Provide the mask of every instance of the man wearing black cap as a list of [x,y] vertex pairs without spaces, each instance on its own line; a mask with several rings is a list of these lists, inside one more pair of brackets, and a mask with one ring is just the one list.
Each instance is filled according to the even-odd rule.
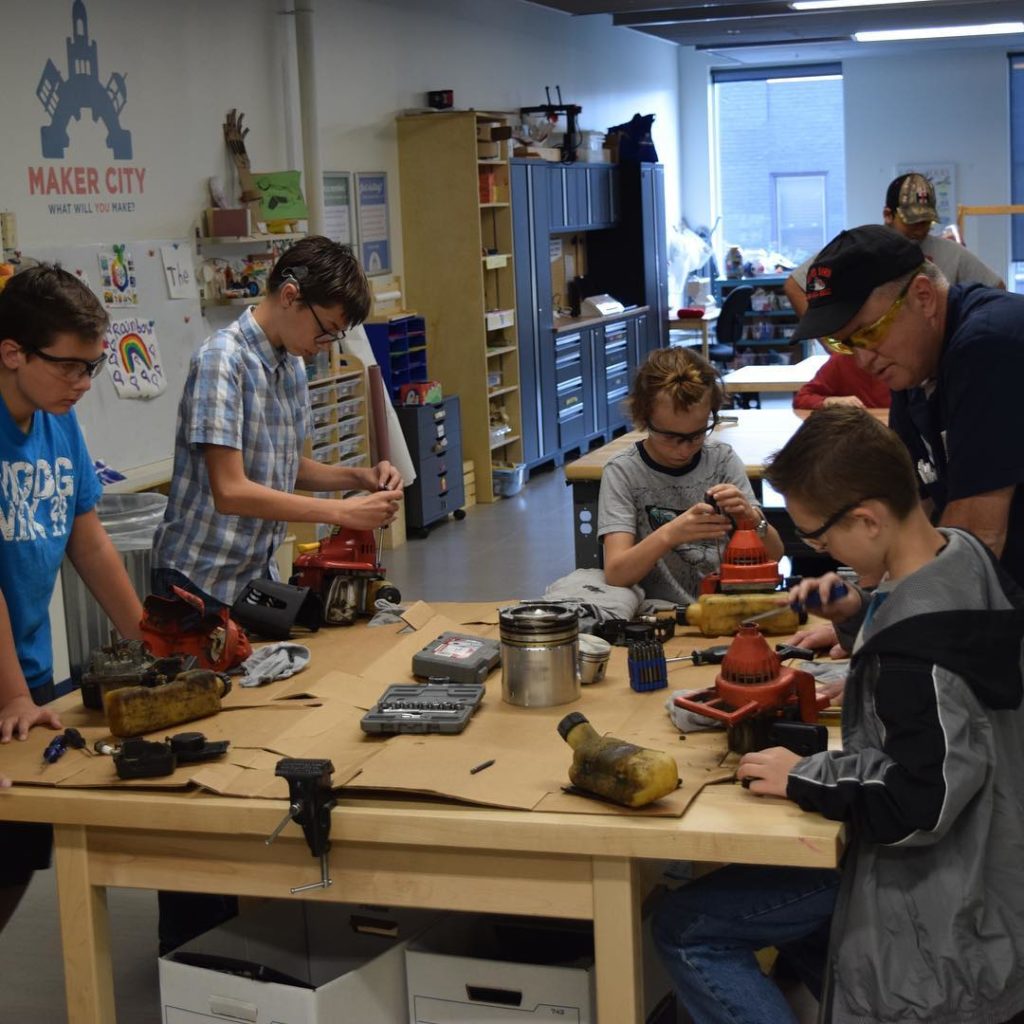
[[890,422],[907,446],[915,463],[922,495],[930,501],[934,521],[970,530],[986,543],[1018,583],[1024,584],[1024,405],[1019,390],[1024,377],[1024,296],[977,284],[951,286],[937,266],[923,259],[919,246],[882,225],[867,225],[839,233],[813,260],[807,276],[807,308],[793,339],[820,338],[830,351],[844,354],[894,391]]

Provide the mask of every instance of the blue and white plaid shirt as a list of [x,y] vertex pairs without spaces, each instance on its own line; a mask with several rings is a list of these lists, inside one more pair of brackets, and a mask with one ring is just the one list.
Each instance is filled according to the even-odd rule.
[[294,492],[304,441],[311,431],[311,414],[305,368],[301,358],[273,348],[248,308],[233,324],[209,337],[193,355],[178,412],[173,473],[167,510],[154,540],[153,567],[178,569],[196,586],[229,605],[252,578],[277,575],[273,554],[286,535],[287,523],[247,516],[224,515],[217,513],[201,446],[216,445],[241,450],[246,477],[253,482],[284,492]]

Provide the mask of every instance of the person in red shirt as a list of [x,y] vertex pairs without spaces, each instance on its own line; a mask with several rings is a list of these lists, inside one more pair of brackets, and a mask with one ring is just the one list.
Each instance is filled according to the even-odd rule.
[[793,408],[810,410],[837,405],[851,405],[872,408],[889,408],[891,401],[891,392],[885,384],[859,367],[854,359],[838,354],[832,354],[812,379],[796,392],[793,399]]

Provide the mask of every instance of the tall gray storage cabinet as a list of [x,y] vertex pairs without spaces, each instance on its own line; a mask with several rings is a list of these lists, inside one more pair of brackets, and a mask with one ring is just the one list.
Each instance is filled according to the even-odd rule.
[[465,503],[459,398],[451,395],[438,404],[395,407],[401,428],[417,470],[417,480],[406,489],[404,498],[407,531],[423,533],[429,525],[453,513],[461,519],[460,511]]

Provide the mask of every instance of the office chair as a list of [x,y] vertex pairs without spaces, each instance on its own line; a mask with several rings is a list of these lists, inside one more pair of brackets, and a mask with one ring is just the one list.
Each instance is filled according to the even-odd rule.
[[745,314],[752,309],[753,286],[741,285],[731,290],[722,305],[715,327],[715,342],[708,347],[709,359],[716,363],[727,363],[732,361],[736,355],[737,343],[742,338]]

